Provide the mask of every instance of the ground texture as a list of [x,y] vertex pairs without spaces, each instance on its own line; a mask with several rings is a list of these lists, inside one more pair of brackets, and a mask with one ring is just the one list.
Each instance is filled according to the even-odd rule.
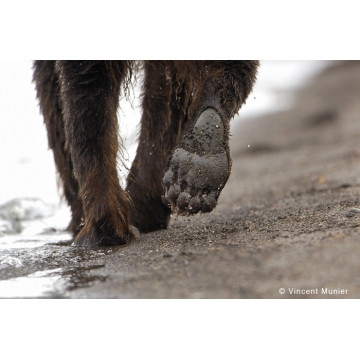
[[[60,245],[58,256],[52,255],[61,267],[66,257],[77,268],[64,275],[67,284],[59,296],[74,298],[360,298],[360,147],[360,62],[339,62],[328,68],[305,89],[298,92],[295,106],[290,110],[245,122],[233,122],[232,135],[230,144],[233,162],[231,175],[219,199],[217,208],[209,214],[173,218],[169,229],[143,235],[129,245],[97,250],[82,250]],[[291,294],[291,289],[296,289],[301,293]]]

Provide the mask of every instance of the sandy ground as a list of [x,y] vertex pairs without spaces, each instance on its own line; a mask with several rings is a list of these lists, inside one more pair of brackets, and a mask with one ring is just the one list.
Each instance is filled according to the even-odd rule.
[[231,144],[233,163],[232,174],[223,192],[216,210],[207,215],[199,215],[189,218],[174,218],[169,229],[144,235],[129,245],[98,250],[73,249],[67,246],[52,246],[59,251],[45,252],[43,265],[35,270],[44,270],[71,263],[72,270],[62,272],[62,284],[51,297],[89,298],[360,298],[360,187],[360,151],[358,144],[360,137],[360,62],[337,62],[316,78],[307,88],[300,91],[293,109],[234,125]]
[[327,69],[306,88],[299,92],[294,109],[239,124],[233,130],[232,145],[233,167],[232,174],[223,192],[218,206],[213,213],[189,218],[174,218],[169,229],[144,235],[128,246],[104,250],[100,258],[79,260],[79,265],[87,269],[82,272],[85,282],[73,281],[73,287],[68,287],[65,297],[80,298],[360,298],[360,292],[360,230],[360,199],[359,195],[360,153],[358,146],[360,135],[360,101],[360,62],[340,62]]

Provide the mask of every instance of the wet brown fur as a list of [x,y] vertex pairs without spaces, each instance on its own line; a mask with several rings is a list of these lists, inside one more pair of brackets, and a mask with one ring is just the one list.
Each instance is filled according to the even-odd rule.
[[[128,61],[34,61],[34,79],[41,108],[48,133],[49,146],[53,151],[56,165],[63,187],[65,197],[71,208],[72,218],[69,228],[76,235],[75,244],[89,246],[125,244],[134,237],[130,224],[145,232],[166,228],[170,215],[170,209],[161,202],[165,191],[161,182],[169,157],[183,135],[189,130],[203,110],[209,107],[215,108],[223,120],[228,135],[229,121],[238,111],[251,91],[256,78],[258,61],[146,61],[142,62]],[[141,65],[145,74],[143,86],[142,102],[143,112],[137,153],[129,174],[126,191],[121,188],[116,169],[116,161],[119,148],[117,119],[116,115],[120,95],[127,93],[134,75]]]

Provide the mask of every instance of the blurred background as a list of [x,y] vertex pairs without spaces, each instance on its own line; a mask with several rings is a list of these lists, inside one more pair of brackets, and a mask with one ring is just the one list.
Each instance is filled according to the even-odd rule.
[[[50,217],[46,224],[58,228],[65,227],[69,221],[70,215],[68,208],[65,203],[60,203],[60,199],[52,153],[48,148],[46,131],[36,98],[35,87],[32,81],[32,61],[1,61],[0,72],[1,83],[0,88],[0,121],[1,125],[0,138],[0,158],[1,170],[0,183],[0,221],[1,219],[1,206],[15,199],[20,200],[17,204],[24,207],[29,206],[41,217],[41,212],[44,217],[56,213],[56,219]],[[290,108],[294,101],[294,90],[306,84],[310,78],[318,73],[329,65],[330,61],[261,61],[257,83],[252,93],[236,118],[232,122],[233,127],[241,126],[241,121],[251,121],[252,117]],[[138,124],[141,114],[139,97],[141,85],[141,78],[135,87],[130,103],[121,98],[118,114],[122,140],[127,150],[125,154],[128,167],[135,155]],[[119,167],[120,177],[123,184],[127,173],[126,169]]]

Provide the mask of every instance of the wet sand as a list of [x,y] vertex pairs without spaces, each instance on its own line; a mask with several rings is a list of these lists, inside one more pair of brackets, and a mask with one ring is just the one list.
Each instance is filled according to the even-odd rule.
[[[38,250],[40,262],[32,264],[34,272],[60,268],[64,270],[56,272],[57,290],[50,292],[48,297],[83,298],[360,298],[360,281],[358,275],[360,268],[360,150],[358,145],[360,137],[360,62],[336,62],[297,94],[297,100],[293,109],[244,122],[233,123],[231,146],[233,161],[232,174],[221,195],[218,207],[211,214],[182,218],[174,218],[169,229],[144,235],[127,246],[95,250],[74,249],[66,242],[48,246]],[[16,275],[3,272],[1,278],[5,279]],[[27,275],[20,272],[15,276]]]
[[[83,288],[75,288],[65,294],[73,298],[360,298],[360,281],[358,277],[360,266],[360,199],[359,195],[360,153],[358,146],[360,135],[359,115],[360,111],[360,62],[344,62],[328,68],[307,87],[299,92],[297,102],[293,109],[239,124],[234,128],[231,146],[233,159],[232,174],[222,194],[218,207],[213,213],[189,218],[174,218],[169,229],[141,236],[129,246],[105,250],[101,259],[80,262],[83,267],[98,265],[103,267],[91,270],[84,270],[83,274],[101,278]],[[285,293],[280,295],[279,288],[285,288]]]

